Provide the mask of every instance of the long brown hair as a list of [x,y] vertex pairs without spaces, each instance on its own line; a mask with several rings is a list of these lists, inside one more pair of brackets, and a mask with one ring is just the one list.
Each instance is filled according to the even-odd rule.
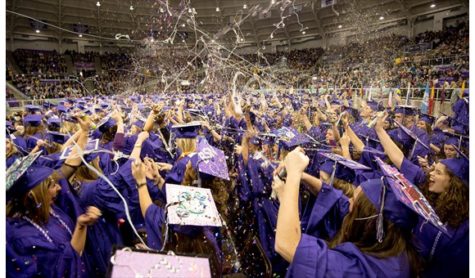
[[57,183],[57,176],[58,175],[54,174],[49,177],[36,186],[31,190],[27,193],[20,197],[12,199],[7,205],[6,209],[6,213],[7,217],[16,217],[27,216],[36,223],[43,225],[47,223],[49,219],[50,207],[51,198],[49,192],[49,188]]
[[351,242],[360,250],[364,253],[374,257],[382,259],[397,256],[404,252],[410,262],[412,274],[416,273],[420,263],[418,259],[415,251],[411,243],[411,233],[400,228],[390,221],[385,218],[383,223],[384,231],[384,236],[383,240],[380,244],[377,239],[377,217],[363,220],[356,219],[372,216],[377,214],[376,208],[362,191],[356,199],[354,203],[351,211],[344,219],[341,228],[333,240],[329,242],[329,247],[333,248],[342,243],[347,242]]
[[[428,188],[428,182],[422,187],[423,194],[424,194],[435,211],[443,223],[448,223],[449,226],[456,228],[466,220],[469,218],[469,188],[464,184],[460,178],[454,175],[451,171],[446,168],[445,171],[450,176],[449,186],[447,191],[439,194],[438,193],[430,192]],[[429,181],[428,177],[427,181]]]

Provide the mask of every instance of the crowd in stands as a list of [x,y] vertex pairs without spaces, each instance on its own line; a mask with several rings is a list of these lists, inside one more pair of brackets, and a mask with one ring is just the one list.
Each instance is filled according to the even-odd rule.
[[[62,56],[54,52],[19,49],[12,52],[16,62],[25,75],[13,74],[11,70],[7,71],[8,79],[24,93],[35,98],[46,98],[74,94],[84,95],[84,91],[79,84],[72,85],[67,82],[54,83],[40,82],[41,79],[63,78],[67,76],[64,55],[71,55],[73,62],[94,63],[96,57],[100,57],[102,72],[89,71],[87,76],[95,76],[94,93],[110,95],[130,87],[136,88],[145,84],[149,81],[159,80],[151,91],[159,91],[164,89],[168,81],[172,80],[180,73],[179,80],[189,80],[193,89],[198,89],[200,84],[230,76],[224,75],[225,65],[231,64],[249,69],[270,83],[301,88],[321,88],[327,86],[349,88],[371,87],[376,88],[406,88],[410,84],[415,96],[421,97],[428,82],[436,80],[436,87],[445,89],[460,88],[463,81],[468,79],[468,26],[464,22],[455,27],[447,27],[439,32],[424,32],[412,39],[398,35],[385,36],[365,41],[354,41],[344,46],[333,46],[325,50],[321,48],[294,50],[287,52],[249,54],[238,57],[234,55],[224,58],[210,49],[207,54],[196,59],[191,54],[185,55],[176,51],[163,51],[141,56],[129,54],[106,53],[102,55],[92,52],[81,53],[67,52]],[[421,44],[430,45],[429,49],[419,50]],[[176,89],[179,85],[168,87]],[[200,89],[209,89],[208,85]]]

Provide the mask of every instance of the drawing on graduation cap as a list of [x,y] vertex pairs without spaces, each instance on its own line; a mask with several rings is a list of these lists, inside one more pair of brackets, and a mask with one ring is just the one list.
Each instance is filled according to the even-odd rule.
[[166,184],[166,190],[167,200],[169,206],[167,211],[169,224],[187,225],[196,226],[215,226],[220,227],[222,224],[217,208],[209,188],[200,188],[196,187],[171,184]]
[[208,142],[202,139],[198,144],[198,148],[197,146],[199,160],[198,164],[198,168],[199,172],[203,173],[227,180],[229,180],[229,173],[226,162],[226,158],[223,151],[212,146],[208,144]]
[[275,133],[279,139],[279,140],[286,141],[288,142],[296,136],[289,128],[285,127],[282,128],[277,130],[276,129]]
[[[88,140],[88,142],[86,146],[83,151],[84,154],[89,154],[99,149],[99,139],[95,139],[93,140]],[[65,148],[61,154],[60,159],[61,160],[67,159],[69,155],[73,149],[74,145],[68,146],[70,147]]]
[[18,159],[7,169],[6,174],[6,190],[8,191],[13,184],[25,173],[32,164],[42,153],[42,151],[37,152]]
[[208,258],[177,255],[171,255],[152,252],[134,251],[127,249],[117,250],[111,259],[112,268],[110,277],[114,278],[123,277],[211,277],[211,271]]
[[395,168],[387,164],[378,157],[375,159],[386,177],[389,184],[392,190],[400,201],[432,224],[441,231],[448,235],[447,229],[443,223],[442,223],[432,207],[418,188],[409,181]]

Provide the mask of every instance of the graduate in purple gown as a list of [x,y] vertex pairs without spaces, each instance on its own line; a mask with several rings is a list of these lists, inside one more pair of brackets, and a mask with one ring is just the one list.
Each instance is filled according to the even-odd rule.
[[[11,171],[7,179],[7,228],[6,232],[7,240],[7,277],[87,277],[87,273],[81,259],[85,244],[87,231],[87,226],[94,224],[101,214],[100,210],[94,207],[89,207],[86,212],[78,217],[75,224],[60,208],[54,205],[54,201],[61,189],[57,182],[54,170],[50,168],[38,166],[31,166],[33,159],[29,159]],[[64,175],[70,171],[66,168],[61,168]],[[67,163],[75,163],[74,159],[69,159]]]
[[424,219],[420,219],[418,225],[414,230],[415,244],[418,251],[426,261],[422,277],[464,277],[468,276],[469,264],[469,222],[468,218],[469,212],[468,208],[469,202],[469,161],[464,158],[454,158],[444,159],[435,164],[428,178],[421,168],[410,162],[382,128],[382,122],[378,121],[375,128],[377,133],[386,152],[391,161],[409,181],[419,187],[441,220],[446,225],[449,235],[444,234],[432,225],[427,223]]
[[186,124],[182,125],[176,125],[172,127],[172,129],[176,136],[176,145],[178,149],[177,152],[178,157],[173,166],[168,166],[167,170],[169,170],[165,178],[166,183],[179,184],[182,182],[186,168],[187,163],[190,161],[191,157],[196,151],[197,143],[196,138],[198,134],[198,130],[202,124],[196,122]]
[[[302,149],[296,149],[287,155],[284,163],[287,171],[287,182],[278,186],[278,195],[281,202],[276,233],[276,251],[291,263],[286,277],[408,277],[415,274],[416,265],[412,258],[414,254],[412,246],[409,240],[411,230],[417,221],[417,215],[399,201],[396,196],[386,185],[382,184],[380,179],[371,180],[362,184],[356,191],[351,201],[348,215],[344,218],[341,229],[334,239],[328,243],[318,238],[301,233],[299,228],[298,205],[298,195],[300,180],[309,160],[303,153]],[[382,195],[385,201],[380,201]]]

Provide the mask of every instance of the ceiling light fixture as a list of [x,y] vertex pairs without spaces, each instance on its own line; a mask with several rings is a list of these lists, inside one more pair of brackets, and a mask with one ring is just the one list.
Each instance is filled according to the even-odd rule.
[[305,35],[306,33],[306,31],[302,31],[302,34]]
[[185,27],[186,26],[184,22],[181,26],[181,27]]
[[342,27],[342,25],[338,25],[338,28],[341,29]]
[[275,0],[271,0],[271,3],[272,5],[275,4]]
[[430,8],[435,8],[436,6],[436,4],[432,4],[431,3]]
[[131,12],[132,10],[133,12],[134,8],[131,4],[130,9]]
[[384,16],[380,16],[379,19],[380,20],[384,20]]
[[273,34],[271,34],[270,37],[272,40],[274,38]]
[[82,34],[77,35],[81,38],[82,38]]
[[152,42],[154,42],[154,38],[153,37],[149,40]]
[[38,29],[37,28],[35,32],[37,33],[40,33],[40,30]]
[[220,8],[218,7],[216,7],[216,12],[220,12]]
[[243,9],[247,9],[248,8],[247,4],[244,4],[243,7]]
[[102,4],[98,1],[96,4],[97,7],[100,7],[101,5]]

